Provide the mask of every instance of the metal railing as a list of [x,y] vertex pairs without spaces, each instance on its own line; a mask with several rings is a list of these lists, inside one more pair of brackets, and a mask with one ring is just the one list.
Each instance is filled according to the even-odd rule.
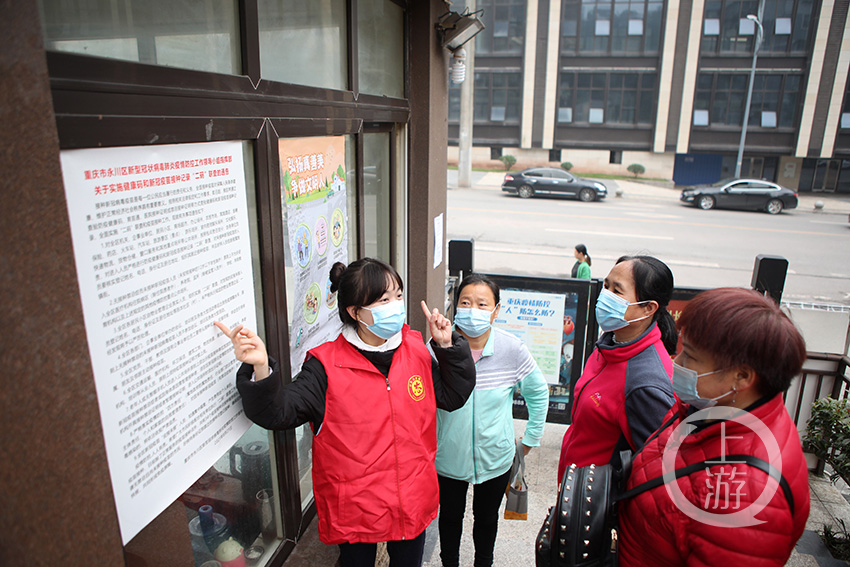
[[[802,438],[808,421],[811,416],[812,405],[816,400],[827,397],[839,400],[847,398],[850,394],[850,357],[834,354],[809,352],[800,376],[796,377],[785,394],[785,404]],[[824,467],[824,462],[818,458],[815,472],[822,474]]]

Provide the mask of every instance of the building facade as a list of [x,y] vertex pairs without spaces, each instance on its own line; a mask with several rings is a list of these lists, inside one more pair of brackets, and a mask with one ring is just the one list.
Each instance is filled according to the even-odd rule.
[[[644,164],[647,176],[671,179],[681,184],[711,181],[734,175],[758,27],[748,15],[758,15],[759,0],[477,0],[488,27],[476,41],[474,71],[473,160],[483,162],[508,152],[518,157],[518,167],[550,162],[572,162],[577,170],[625,174],[629,163]],[[848,96],[848,2],[841,0],[764,1],[761,16],[763,35],[757,56],[741,175],[768,179],[801,191],[850,192],[850,100]],[[450,143],[457,143],[460,102],[460,87],[450,86]]]
[[[56,565],[197,566],[212,558],[231,536],[256,565],[281,566],[314,516],[309,428],[271,433],[246,423],[238,438],[222,445],[240,416],[204,432],[235,404],[235,367],[212,405],[198,402],[218,366],[231,364],[233,350],[212,332],[213,317],[253,322],[287,375],[296,373],[292,355],[311,332],[293,322],[334,304],[317,280],[316,293],[298,291],[307,266],[330,270],[325,251],[335,245],[348,261],[364,256],[379,257],[396,267],[403,277],[411,326],[426,331],[419,300],[442,307],[445,300],[444,238],[448,54],[434,25],[448,8],[444,0],[298,0],[122,1],[31,0],[3,3],[0,25],[0,114],[2,121],[4,323],[17,328],[17,345],[2,348],[4,371],[0,492],[7,496],[0,519],[0,565]],[[344,195],[338,216],[316,216],[312,259],[292,243],[311,232],[292,225],[320,185],[326,200]],[[197,472],[188,465],[211,447],[210,462]],[[100,318],[90,316],[98,302],[113,302]],[[201,529],[201,509],[211,505],[209,529]],[[240,293],[219,294],[238,280],[246,282]],[[98,360],[117,355],[116,365],[103,371]],[[217,266],[231,266],[230,276],[212,275]],[[73,176],[72,162],[83,163],[79,177]],[[154,272],[156,282],[134,285]],[[104,251],[84,255],[94,242]],[[129,432],[135,438],[112,443]]]

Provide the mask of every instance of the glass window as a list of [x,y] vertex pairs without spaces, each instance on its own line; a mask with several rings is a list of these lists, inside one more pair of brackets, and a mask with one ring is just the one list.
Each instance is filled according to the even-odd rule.
[[347,70],[347,49],[346,0],[326,0],[322,2],[303,2],[299,0],[258,0],[261,74],[264,79],[289,83],[341,90],[349,88]]
[[656,103],[656,72],[605,73],[584,73],[562,72],[560,79],[558,122],[622,124],[651,124],[654,119]]
[[562,0],[561,45],[561,52],[571,54],[590,52],[595,53],[621,53],[638,54],[657,53],[659,46],[663,6],[663,0]]
[[356,173],[356,147],[354,135],[346,135],[345,140],[346,164],[347,217],[346,221],[348,228],[348,255],[349,261],[359,258],[359,236],[357,227],[358,195],[359,188]]
[[358,14],[358,52],[359,86],[360,92],[397,98],[404,98],[404,10],[397,4],[389,0],[358,0],[357,6]]
[[[254,425],[178,499],[185,511],[186,528],[190,536],[194,565],[199,567],[228,553],[227,548],[236,544],[235,555],[241,547],[242,555],[254,565],[261,566],[267,564],[284,535],[282,529],[279,490],[274,470],[273,437],[268,431]],[[139,548],[132,539],[125,548],[131,553],[143,557],[146,550]]]
[[521,75],[519,71],[503,72],[496,72],[488,70],[477,70],[475,74],[474,99],[473,103],[474,109],[473,113],[475,122],[504,122],[514,124],[518,123],[520,118],[522,94],[521,87]]
[[363,182],[364,208],[362,215],[365,243],[365,253],[367,257],[377,258],[389,263],[394,263],[391,254],[391,243],[393,236],[391,225],[390,141],[390,135],[387,131],[377,133],[366,133],[362,135],[363,142],[364,178]]
[[484,11],[479,15],[485,26],[484,30],[477,35],[475,47],[476,53],[499,54],[522,53],[525,35],[527,4],[526,0],[477,0],[476,9]]
[[[711,125],[738,126],[742,124],[749,78],[748,73],[701,73],[698,78],[695,99],[694,126],[703,126],[704,115],[697,115],[697,111],[709,111],[708,116]],[[801,79],[801,75],[768,74],[757,74],[754,80],[749,122],[751,126],[792,128],[795,124]]]
[[[704,15],[703,36],[701,42],[701,52],[714,54],[729,53],[753,53],[756,25],[746,16],[758,13],[758,2],[754,0],[706,0]],[[783,54],[806,54],[812,24],[813,0],[783,0],[775,2],[765,2],[761,19],[764,35],[759,52]]]
[[227,74],[239,74],[241,70],[241,52],[236,3],[226,0],[211,0],[202,3],[189,0],[125,0],[121,2],[74,0],[38,0],[46,49],[152,64]]

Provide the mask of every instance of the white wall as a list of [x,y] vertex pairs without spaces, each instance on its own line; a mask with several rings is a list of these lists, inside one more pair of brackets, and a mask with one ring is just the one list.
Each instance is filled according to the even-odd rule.
[[[630,164],[637,163],[644,166],[646,171],[641,177],[672,180],[675,155],[671,153],[660,154],[640,151],[623,151],[622,164],[609,164],[610,152],[606,150],[560,150],[560,160],[549,162],[549,150],[538,149],[503,148],[502,155],[513,155],[518,161],[512,169],[519,170],[535,166],[559,166],[561,162],[571,162],[573,166],[572,172],[580,175],[586,173],[599,173],[616,175],[631,176],[627,169]],[[490,147],[473,147],[471,159],[473,167],[501,169],[502,165],[499,160],[490,160]],[[448,146],[448,162],[454,166],[458,161],[458,147]]]

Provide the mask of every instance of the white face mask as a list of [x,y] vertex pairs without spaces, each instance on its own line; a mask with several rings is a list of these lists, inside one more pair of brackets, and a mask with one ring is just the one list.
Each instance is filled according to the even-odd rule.
[[648,315],[630,320],[625,320],[625,313],[630,305],[638,305],[650,302],[649,300],[631,303],[615,294],[607,289],[603,289],[597,299],[595,310],[597,322],[604,332],[620,330],[632,323],[651,317]]
[[697,384],[699,377],[710,375],[724,371],[726,369],[715,370],[707,373],[699,374],[694,370],[686,368],[674,362],[674,368],[672,381],[674,391],[681,401],[690,405],[700,410],[715,406],[719,400],[736,391],[734,387],[729,391],[714,398],[707,399],[699,396],[697,389]]

